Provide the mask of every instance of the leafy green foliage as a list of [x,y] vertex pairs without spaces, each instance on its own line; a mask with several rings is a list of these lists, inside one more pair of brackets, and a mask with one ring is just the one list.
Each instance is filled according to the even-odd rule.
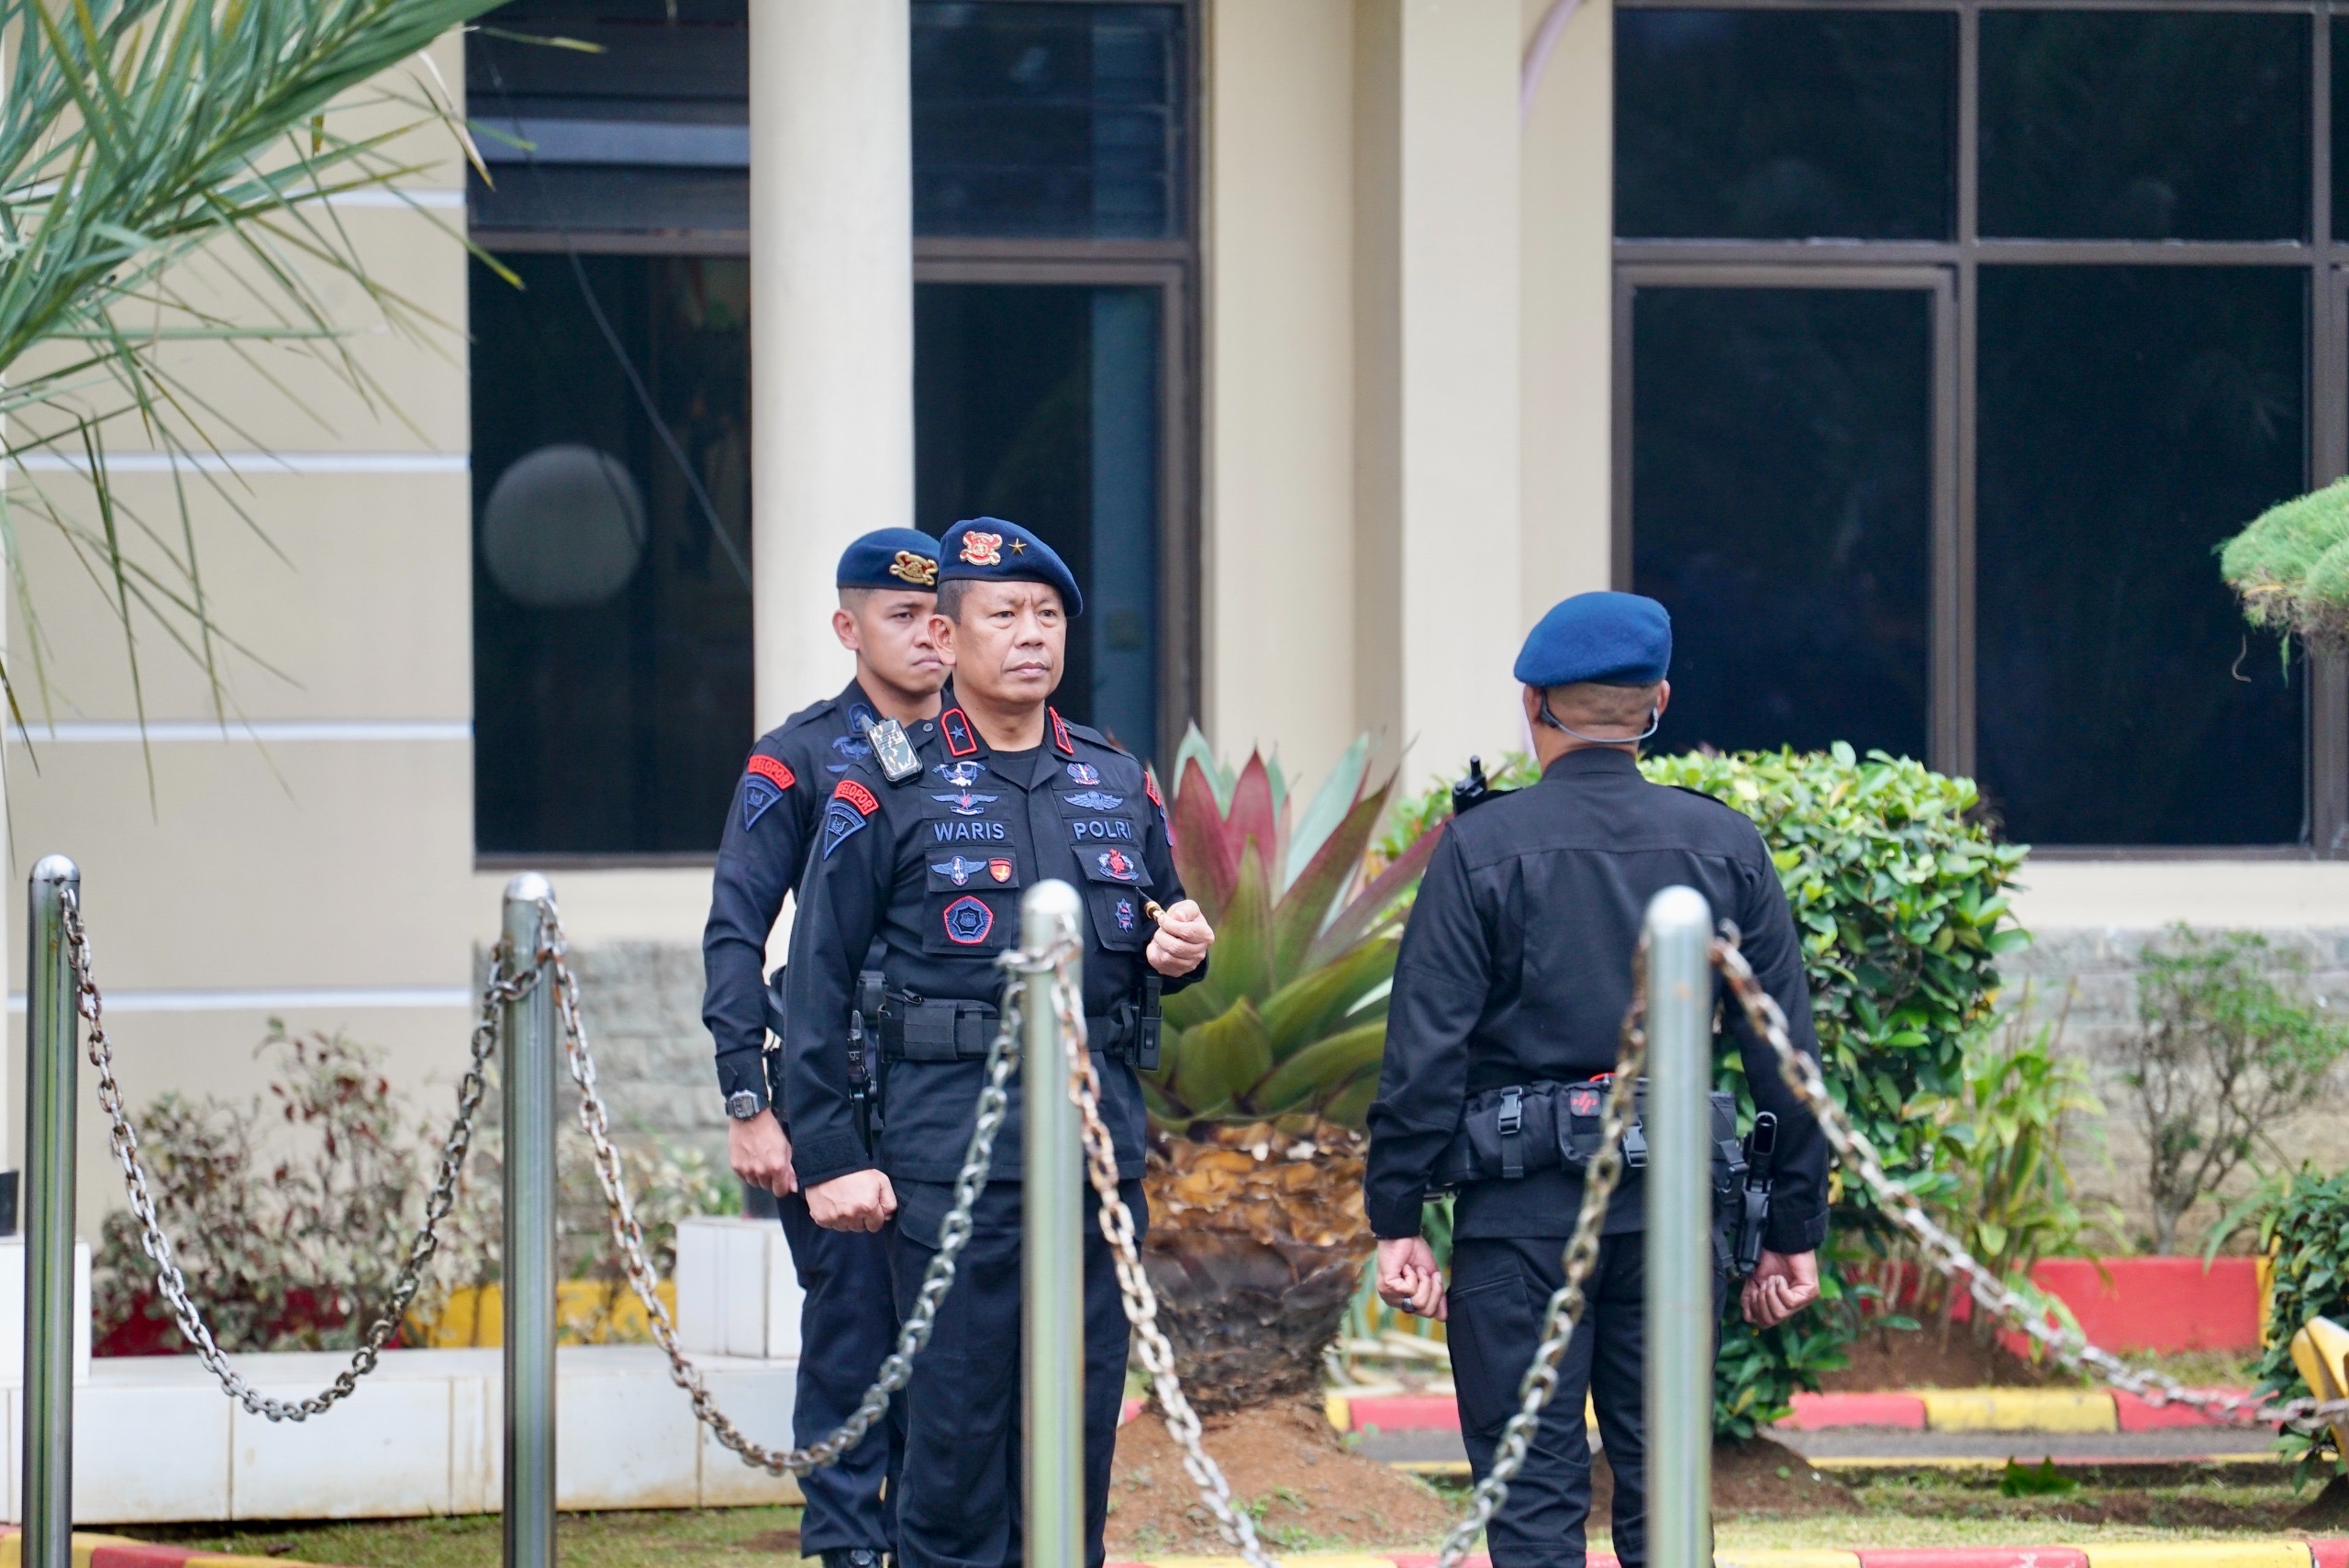
[[2303,995],[2307,960],[2252,932],[2199,933],[2182,925],[2173,929],[2168,950],[2149,948],[2143,956],[2138,989],[2141,1029],[2130,1047],[2131,1068],[2122,1076],[2132,1090],[2132,1112],[2148,1144],[2146,1187],[2154,1216],[2155,1251],[2174,1251],[2180,1220],[2203,1197],[2216,1195],[2239,1167],[2258,1168],[2263,1150],[2280,1164],[2283,1158],[2268,1129],[2302,1106],[2349,1048],[2349,1029],[2324,1017]]
[[[206,670],[220,703],[219,632],[210,618],[183,493],[179,528],[166,532],[118,502],[106,478],[109,426],[132,420],[141,440],[178,455],[204,452],[239,432],[242,410],[212,406],[170,350],[192,340],[223,344],[250,359],[259,345],[306,352],[373,401],[380,392],[344,346],[329,289],[354,283],[387,325],[411,330],[429,318],[371,275],[328,199],[422,172],[418,150],[400,139],[416,126],[459,124],[427,57],[404,86],[380,79],[498,0],[0,0],[8,74],[0,85],[0,458],[45,449],[85,465],[95,517],[19,469],[17,505],[56,527],[103,589],[122,628],[137,688],[137,622],[154,623]],[[353,138],[328,110],[404,106],[410,124]],[[217,495],[242,513],[234,481],[191,464]],[[12,563],[21,561],[6,497],[0,497],[0,539]],[[253,314],[231,317],[211,299],[242,299]],[[30,622],[34,602],[20,581],[17,601]],[[373,82],[365,106],[341,96]],[[0,669],[13,706],[17,683]]]
[[[2020,1292],[2029,1289],[2030,1270],[2040,1258],[2075,1252],[2093,1222],[2118,1229],[2118,1212],[2092,1216],[2081,1207],[2064,1151],[2065,1129],[2076,1115],[2101,1115],[2103,1106],[2091,1092],[2084,1063],[2057,1051],[2070,999],[2055,1019],[2030,1029],[2031,996],[2025,997],[1969,1050],[1958,1094],[1920,1095],[1911,1107],[1934,1128],[1932,1208],[1973,1256]],[[2001,1325],[1983,1312],[1971,1319],[1976,1337],[1987,1341]]]
[[1169,811],[1177,871],[1219,935],[1208,978],[1167,999],[1161,1069],[1143,1079],[1152,1116],[1162,1128],[1178,1131],[1197,1122],[1245,1123],[1290,1114],[1310,1114],[1359,1131],[1373,1095],[1385,1042],[1386,995],[1399,947],[1403,896],[1414,886],[1437,841],[1431,834],[1375,873],[1365,865],[1364,851],[1387,806],[1392,780],[1366,791],[1368,737],[1356,740],[1294,826],[1288,787],[1276,762],[1253,753],[1236,773],[1219,762],[1194,728],[1177,757],[1178,777]]
[[[2310,1392],[2288,1351],[2292,1336],[2311,1318],[2321,1316],[2349,1325],[2349,1172],[2328,1176],[2306,1171],[2278,1178],[2272,1185],[2273,1197],[2259,1218],[2258,1245],[2272,1259],[2273,1288],[2262,1353],[2255,1371],[2260,1389],[2286,1397],[2301,1397]],[[2287,1436],[2309,1471],[2315,1471],[2332,1447],[2330,1438],[2309,1439]],[[2349,1456],[2331,1452],[2332,1466],[2349,1474]]]
[[[1642,760],[1647,778],[1711,795],[1753,817],[1770,849],[1802,939],[1825,1081],[1847,1118],[1874,1141],[1892,1175],[1931,1187],[1940,1129],[1910,1109],[1919,1097],[1964,1095],[1968,1045],[1986,1029],[1999,983],[1998,958],[2027,945],[2028,936],[2012,923],[2006,888],[2028,851],[1999,840],[1977,814],[1978,794],[1971,781],[1940,775],[1915,762],[1872,751],[1865,760],[1840,741],[1828,752],[1702,753]],[[1821,1291],[1836,1288],[1835,1304],[1776,1330],[1759,1334],[1732,1314],[1724,1326],[1717,1381],[1716,1422],[1724,1432],[1748,1432],[1787,1412],[1791,1394],[1842,1362],[1841,1350],[1857,1332],[1865,1293],[1838,1277],[1838,1269],[1892,1245],[1896,1233],[1858,1184],[1838,1182]],[[1407,803],[1393,825],[1397,846],[1408,847],[1416,821],[1442,821],[1449,804],[1437,791]],[[1720,1081],[1751,1105],[1736,1053],[1722,1058]]]
[[2221,577],[2239,595],[2246,619],[2254,626],[2279,630],[2332,650],[2349,642],[2349,480],[2343,480],[2269,509],[2223,547],[2220,554]]

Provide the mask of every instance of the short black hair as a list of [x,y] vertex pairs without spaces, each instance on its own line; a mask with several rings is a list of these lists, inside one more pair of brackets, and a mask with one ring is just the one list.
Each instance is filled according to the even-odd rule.
[[935,613],[959,624],[961,608],[974,580],[965,578],[951,578],[938,584]]

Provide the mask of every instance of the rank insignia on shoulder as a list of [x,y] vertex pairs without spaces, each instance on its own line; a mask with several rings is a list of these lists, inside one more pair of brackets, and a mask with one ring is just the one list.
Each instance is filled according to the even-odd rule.
[[1074,752],[1074,742],[1067,724],[1056,709],[1048,706],[1048,711],[1056,748],[1064,754],[1073,756]]
[[922,770],[918,759],[899,721],[894,717],[868,725],[865,734],[886,780],[893,784],[901,784],[918,776]]
[[940,716],[939,724],[950,754],[958,759],[976,754],[979,746],[966,715],[958,707],[947,709]]
[[1150,801],[1163,811],[1164,805],[1154,773],[1146,768],[1145,773],[1145,793]]
[[1065,770],[1070,779],[1079,785],[1087,787],[1099,784],[1102,781],[1098,770],[1089,764],[1073,762],[1065,764]]

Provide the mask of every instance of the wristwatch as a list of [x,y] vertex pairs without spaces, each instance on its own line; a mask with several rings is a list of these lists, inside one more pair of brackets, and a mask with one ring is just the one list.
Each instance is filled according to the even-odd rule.
[[755,1092],[746,1089],[735,1091],[726,1097],[725,1109],[729,1118],[736,1120],[746,1120],[754,1118],[767,1108],[763,1101]]

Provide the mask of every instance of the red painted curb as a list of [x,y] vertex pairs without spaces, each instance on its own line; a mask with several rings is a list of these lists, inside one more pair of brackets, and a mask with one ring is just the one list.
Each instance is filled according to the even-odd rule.
[[1851,1427],[1889,1428],[1921,1430],[1928,1425],[1924,1402],[1915,1395],[1897,1393],[1850,1393],[1826,1394],[1797,1393],[1792,1396],[1793,1414],[1776,1424],[1797,1431]]
[[[1398,1568],[1432,1568],[1441,1561],[1437,1553],[1377,1552],[1372,1554],[1386,1557]],[[1620,1568],[1619,1560],[1614,1554],[1593,1551],[1586,1555],[1586,1568]],[[1476,1552],[1463,1559],[1463,1568],[1491,1568],[1489,1555]]]
[[1862,1549],[1858,1553],[1862,1568],[2088,1568],[2088,1557],[2078,1549],[2065,1547],[1963,1547],[1959,1548]]
[[1444,1430],[1457,1429],[1459,1423],[1457,1401],[1449,1396],[1406,1395],[1348,1398],[1352,1429],[1358,1431]]
[[2311,1551],[2314,1568],[2349,1568],[2349,1539],[2312,1540],[2308,1542]]
[[[2222,1426],[2227,1425],[2188,1407],[2173,1403],[2157,1406],[2133,1394],[2113,1390],[2119,1430],[2125,1432],[2186,1427]],[[2229,1395],[2248,1392],[2241,1389],[2199,1389],[2195,1392]]]
[[90,1568],[181,1568],[194,1557],[227,1555],[223,1553],[197,1552],[187,1549],[145,1544],[130,1545],[99,1545],[91,1550]]

